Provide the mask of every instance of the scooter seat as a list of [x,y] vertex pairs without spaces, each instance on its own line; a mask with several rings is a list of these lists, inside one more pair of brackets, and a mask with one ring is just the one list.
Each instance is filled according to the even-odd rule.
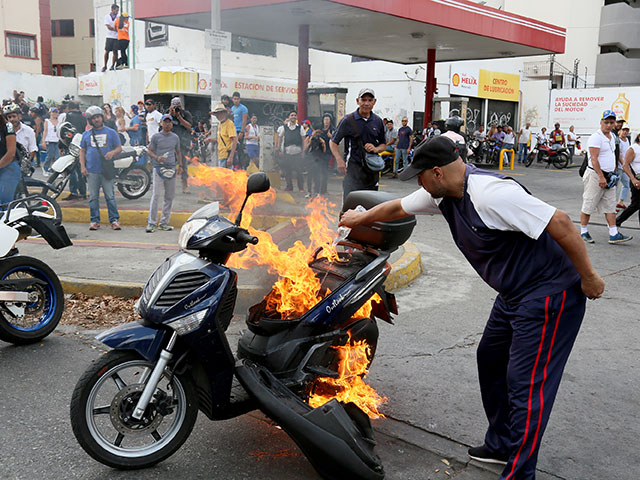
[[123,159],[125,158],[132,157],[136,156],[136,153],[133,147],[125,146],[123,147],[122,148],[122,152],[116,155],[111,159],[114,160]]
[[246,323],[249,330],[256,335],[269,336],[274,335],[283,331],[294,328],[300,323],[300,319],[286,320],[262,318],[258,321],[252,321],[248,318]]

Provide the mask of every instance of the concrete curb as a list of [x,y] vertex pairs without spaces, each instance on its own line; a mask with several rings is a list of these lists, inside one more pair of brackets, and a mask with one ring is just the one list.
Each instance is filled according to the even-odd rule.
[[[140,296],[144,287],[144,283],[114,282],[107,282],[99,280],[80,279],[67,277],[60,277],[63,289],[66,294],[81,293],[93,296],[109,295],[127,298],[134,298]],[[407,286],[422,273],[422,264],[420,250],[413,244],[408,242],[403,245],[404,253],[397,261],[392,264],[392,269],[385,284],[386,289],[393,291]],[[236,305],[236,312],[243,312],[258,301],[256,297],[264,294],[265,287],[254,285],[240,285],[238,289],[238,294]],[[274,232],[283,228],[289,222],[283,222],[276,226]]]
[[[121,226],[146,226],[148,221],[148,210],[119,209],[120,220]],[[258,215],[253,216],[251,224],[254,228],[261,230],[267,230],[275,226],[284,221],[290,220],[293,216],[271,215]],[[90,223],[89,209],[76,207],[62,207],[62,214],[63,222],[72,223]],[[171,214],[170,225],[177,229],[182,227],[193,212],[182,212],[178,211]],[[101,218],[104,220],[108,219],[108,213],[106,208],[100,208]]]

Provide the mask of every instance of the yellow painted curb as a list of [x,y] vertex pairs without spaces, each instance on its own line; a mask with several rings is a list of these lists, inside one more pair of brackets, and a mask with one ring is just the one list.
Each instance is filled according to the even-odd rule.
[[120,282],[107,282],[99,280],[80,279],[67,277],[59,277],[65,294],[82,293],[91,296],[96,296],[109,295],[126,298],[135,298],[141,295],[144,285],[140,283]]
[[[124,226],[146,226],[148,221],[148,210],[119,210],[120,220],[120,224]],[[267,230],[275,226],[284,221],[290,220],[291,216],[273,215],[254,215],[251,225],[255,228],[261,230]],[[70,223],[90,223],[89,208],[65,207],[62,211],[63,222]],[[169,224],[178,229],[184,224],[191,215],[189,212],[172,212]],[[108,222],[108,214],[107,209],[101,209],[101,218],[105,224]]]
[[392,269],[385,283],[385,289],[393,291],[408,285],[422,273],[422,265],[421,254],[417,246],[409,242],[403,245],[404,251],[403,255],[397,261],[392,264]]

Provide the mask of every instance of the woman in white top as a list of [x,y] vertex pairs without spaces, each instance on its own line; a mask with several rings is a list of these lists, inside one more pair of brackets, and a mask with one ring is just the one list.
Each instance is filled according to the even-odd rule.
[[571,125],[567,134],[567,144],[570,154],[570,161],[573,162],[573,157],[575,153],[575,150],[577,142],[580,137],[574,132],[574,127],[575,126]]
[[129,140],[128,135],[126,132],[126,122],[127,124],[126,114],[124,108],[120,106],[115,108],[115,115],[116,119],[115,121],[116,125],[116,129],[119,135],[121,143],[123,146],[127,144],[128,140]]
[[617,169],[617,172],[620,177],[620,181],[617,186],[617,192],[619,193],[619,197],[616,208],[621,209],[627,208],[625,204],[630,192],[630,177],[625,173],[623,168],[625,156],[630,147],[629,130],[629,126],[624,126],[620,131],[619,135],[620,147],[620,163]]
[[257,167],[259,164],[259,141],[260,129],[257,123],[257,114],[252,114],[250,118],[250,123],[246,125],[244,134],[246,150],[251,162],[253,162]]
[[42,138],[42,147],[46,152],[46,161],[42,168],[44,176],[54,173],[50,169],[51,164],[60,157],[60,154],[58,144],[58,136],[57,132],[59,111],[57,107],[50,107],[50,118],[44,120],[44,128]]
[[537,136],[537,144],[540,145],[545,145],[548,143],[548,139],[546,133],[547,128],[543,127],[540,132]]
[[[640,175],[640,133],[635,138],[633,145],[629,148],[628,148],[624,157],[624,170],[630,179],[631,189],[631,203],[624,211],[620,213],[616,219],[616,225],[619,226],[627,219],[631,217],[636,211],[640,211],[640,178],[638,178]],[[639,222],[640,220],[640,212],[639,214]]]

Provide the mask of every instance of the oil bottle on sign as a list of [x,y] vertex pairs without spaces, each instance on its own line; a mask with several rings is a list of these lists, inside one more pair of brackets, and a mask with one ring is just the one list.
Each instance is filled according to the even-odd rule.
[[629,117],[629,113],[630,101],[625,97],[625,93],[623,91],[613,103],[611,108],[616,115],[617,118],[623,117],[627,122]]

